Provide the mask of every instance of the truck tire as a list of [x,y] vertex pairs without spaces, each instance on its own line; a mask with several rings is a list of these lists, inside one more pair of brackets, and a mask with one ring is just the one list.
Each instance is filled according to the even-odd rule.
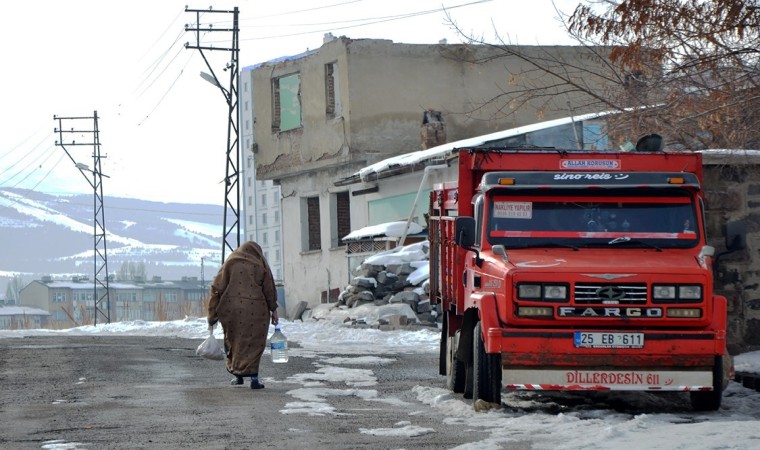
[[690,400],[693,409],[697,411],[714,411],[720,408],[722,401],[722,396],[724,385],[723,356],[716,356],[713,371],[713,391],[696,391],[690,392]]
[[473,341],[473,393],[472,398],[477,401],[479,399],[490,403],[501,404],[501,372],[500,355],[496,354],[486,354],[483,340],[481,323],[479,321],[474,330]]
[[446,370],[447,380],[447,385],[448,389],[455,393],[463,393],[465,390],[465,367],[463,363],[455,358],[454,356],[456,352],[456,337],[447,337],[447,366]]

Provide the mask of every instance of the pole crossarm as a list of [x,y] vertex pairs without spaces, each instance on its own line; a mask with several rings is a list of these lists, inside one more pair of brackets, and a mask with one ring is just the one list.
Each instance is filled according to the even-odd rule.
[[[198,50],[211,73],[211,77],[202,76],[220,89],[228,106],[228,121],[226,154],[225,195],[223,219],[224,234],[222,246],[221,263],[224,262],[227,249],[231,252],[240,246],[240,206],[239,161],[240,157],[239,144],[239,115],[238,111],[239,97],[239,11],[237,7],[232,10],[209,10],[191,9],[186,7],[185,12],[195,13],[195,25],[185,25],[185,31],[195,33],[195,44],[186,43],[184,48]],[[221,51],[230,52],[231,56],[223,69],[230,73],[228,88],[223,87],[204,51]],[[209,13],[233,14],[233,28],[218,28],[211,26],[201,26],[200,15]],[[224,32],[232,34],[230,47],[225,48],[201,45],[201,32],[205,33]]]
[[[93,316],[94,326],[100,318],[106,323],[110,323],[111,315],[108,266],[107,257],[107,250],[102,178],[107,176],[102,174],[101,167],[101,154],[97,111],[90,117],[65,117],[53,116],[58,125],[54,130],[58,135],[58,140],[55,141],[56,146],[60,146],[82,174],[93,189],[93,243],[94,265],[93,298],[94,303]],[[92,145],[93,170],[85,165],[78,162],[65,146],[74,146],[77,145]],[[63,130],[63,121],[74,121],[76,120],[93,120],[93,128],[86,130]],[[85,144],[65,141],[64,136],[71,133],[92,133],[92,142]]]

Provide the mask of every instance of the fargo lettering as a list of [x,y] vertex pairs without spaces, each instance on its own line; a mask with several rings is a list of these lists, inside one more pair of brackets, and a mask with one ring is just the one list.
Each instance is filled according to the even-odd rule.
[[619,307],[603,307],[599,308],[585,307],[558,307],[558,316],[563,317],[604,317],[627,318],[659,318],[663,317],[663,312],[662,308]]

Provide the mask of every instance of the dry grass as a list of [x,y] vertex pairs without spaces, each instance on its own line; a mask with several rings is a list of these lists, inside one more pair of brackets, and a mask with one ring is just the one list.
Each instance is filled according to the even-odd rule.
[[163,298],[160,293],[154,305],[154,316],[155,320],[160,321],[165,321],[169,320],[169,306],[167,302]]

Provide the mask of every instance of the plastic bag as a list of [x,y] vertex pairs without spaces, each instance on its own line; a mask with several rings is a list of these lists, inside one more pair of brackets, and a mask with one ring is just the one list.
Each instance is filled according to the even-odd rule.
[[212,330],[209,330],[209,336],[196,348],[196,355],[209,359],[216,360],[221,360],[225,359],[225,353],[218,342],[215,338]]

